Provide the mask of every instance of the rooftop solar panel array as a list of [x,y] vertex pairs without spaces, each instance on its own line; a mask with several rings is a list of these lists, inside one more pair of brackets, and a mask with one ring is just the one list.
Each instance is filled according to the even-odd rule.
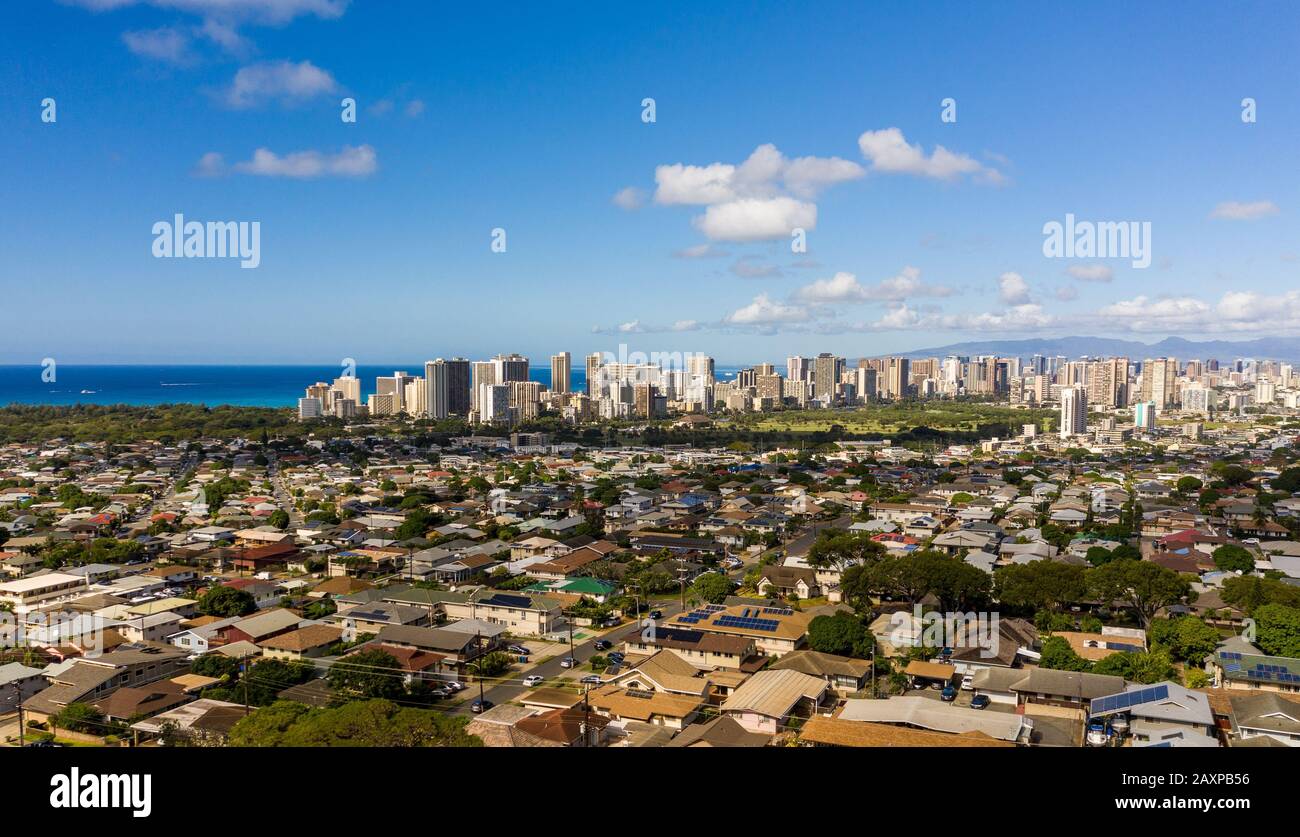
[[716,618],[713,624],[720,627],[731,627],[750,630],[775,631],[780,625],[778,620],[728,615],[724,615]]
[[1169,697],[1168,686],[1164,684],[1143,689],[1124,692],[1095,699],[1090,703],[1090,714],[1095,716],[1123,711],[1139,705],[1158,700],[1163,700]]
[[1292,684],[1300,684],[1300,662],[1285,658],[1251,655],[1225,651],[1218,654],[1220,663],[1227,674],[1240,678],[1259,681]]
[[527,609],[531,607],[532,602],[530,598],[521,596],[515,596],[498,593],[484,600],[480,603],[487,605],[493,605],[514,608]]

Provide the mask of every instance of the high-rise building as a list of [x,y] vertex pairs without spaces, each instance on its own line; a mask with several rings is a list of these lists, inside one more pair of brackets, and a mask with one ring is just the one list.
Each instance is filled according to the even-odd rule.
[[551,356],[551,390],[556,393],[571,393],[571,354],[566,351]]
[[425,413],[430,419],[439,420],[447,418],[450,412],[450,366],[447,361],[440,359],[425,362]]
[[346,375],[335,379],[331,387],[334,390],[341,393],[342,397],[349,399],[357,403],[361,403],[361,396],[360,379],[353,375]]
[[497,379],[497,368],[493,361],[476,361],[471,364],[471,382],[472,404],[473,409],[477,410],[481,407],[478,400],[482,386],[503,383]]
[[1153,430],[1156,428],[1157,408],[1155,402],[1151,401],[1143,401],[1134,405],[1134,425],[1135,429]]
[[597,352],[586,355],[586,393],[588,397],[597,398],[602,397],[601,382],[601,368],[603,364],[603,357],[601,353]]
[[1060,438],[1065,439],[1087,432],[1087,392],[1085,387],[1081,385],[1062,387],[1060,395]]
[[716,380],[715,373],[715,362],[712,357],[698,353],[688,355],[687,362],[687,371],[690,376],[696,376],[704,378],[711,384]]
[[1176,402],[1177,360],[1172,358],[1144,359],[1142,370],[1141,401],[1154,401],[1159,409],[1171,408]]
[[813,398],[828,402],[834,401],[844,359],[829,353],[823,353],[813,360]]
[[1087,373],[1088,399],[1090,404],[1102,407],[1117,407],[1127,403],[1128,358],[1111,358],[1093,361],[1088,364]]
[[492,361],[495,371],[495,383],[504,384],[515,381],[527,381],[529,377],[529,359],[519,354],[513,353],[509,355],[497,355]]
[[454,415],[467,416],[471,409],[471,365],[469,359],[458,357],[445,361],[447,376],[447,412]]
[[319,418],[323,415],[321,399],[313,397],[303,397],[298,400],[298,417],[300,421]]
[[1208,416],[1212,413],[1216,405],[1215,391],[1210,388],[1199,384],[1194,384],[1183,389],[1182,396],[1182,407],[1184,411],[1191,413],[1200,413]]
[[633,408],[635,417],[649,419],[655,417],[656,411],[655,405],[657,393],[657,389],[653,384],[645,383],[637,383],[634,387],[634,395]]
[[902,357],[888,357],[885,368],[886,373],[884,397],[891,399],[900,399],[906,397],[909,391],[910,381],[910,362],[908,358]]
[[792,356],[787,359],[787,378],[792,381],[809,381],[812,377],[812,359],[796,356]]
[[506,384],[482,383],[477,389],[477,408],[480,423],[508,424],[510,420],[510,386]]

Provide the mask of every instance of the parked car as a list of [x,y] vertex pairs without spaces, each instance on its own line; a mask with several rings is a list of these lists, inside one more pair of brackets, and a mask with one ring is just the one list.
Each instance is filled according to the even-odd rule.
[[951,685],[947,685],[941,692],[941,699],[945,702],[950,702],[954,701],[959,691]]
[[467,688],[465,684],[453,680],[444,682],[444,688],[454,693],[459,692]]
[[483,699],[475,699],[470,706],[471,712],[477,714],[484,712],[493,707],[493,702],[485,698]]
[[617,651],[612,651],[607,655],[607,659],[611,661],[622,662],[626,656],[623,652]]
[[970,706],[973,709],[981,710],[986,708],[991,704],[991,699],[986,695],[977,695],[972,698]]
[[612,643],[608,640],[600,639],[595,642],[594,645],[595,650],[600,651],[604,651],[613,647]]
[[658,620],[663,618],[663,612],[659,609],[655,609],[648,614],[651,619]]
[[512,644],[508,646],[508,651],[512,654],[524,656],[530,655],[531,653],[530,649],[525,646],[517,644]]
[[598,685],[603,682],[601,677],[596,674],[591,674],[585,676],[580,679],[580,683]]
[[572,668],[578,665],[578,660],[571,656],[562,659],[560,662],[561,668]]
[[974,690],[973,681],[973,675],[967,674],[962,677],[961,686],[961,690]]
[[532,687],[540,685],[544,682],[544,678],[539,675],[530,675],[524,678],[523,683],[524,687]]

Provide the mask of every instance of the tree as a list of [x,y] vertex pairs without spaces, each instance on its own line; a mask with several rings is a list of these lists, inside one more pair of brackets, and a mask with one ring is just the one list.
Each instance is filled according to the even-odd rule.
[[1284,470],[1275,478],[1270,481],[1270,486],[1273,491],[1284,492],[1288,494],[1293,494],[1300,491],[1300,467],[1289,467]]
[[809,549],[806,560],[809,565],[816,568],[836,568],[841,570],[854,565],[880,559],[885,553],[884,547],[870,538],[866,533],[835,532],[824,532]]
[[1184,476],[1177,481],[1176,486],[1177,492],[1182,495],[1188,495],[1199,490],[1203,487],[1203,483],[1199,478],[1188,476]]
[[733,587],[731,580],[725,575],[721,573],[705,573],[697,578],[690,588],[691,594],[699,601],[712,604],[718,604],[722,602],[731,594]]
[[1189,583],[1173,571],[1150,562],[1121,559],[1087,571],[1088,587],[1102,602],[1121,601],[1137,613],[1144,626],[1149,625],[1155,614],[1165,607],[1196,598]]
[[876,592],[872,582],[872,574],[868,567],[856,565],[848,568],[842,573],[840,587],[843,601],[860,614],[869,612],[872,605],[872,593]]
[[290,517],[285,511],[278,509],[268,517],[268,524],[278,529],[283,530],[290,524]]
[[1091,546],[1086,552],[1085,557],[1088,562],[1094,566],[1099,566],[1112,560],[1114,556],[1112,552],[1104,547],[1098,546]]
[[1216,568],[1222,571],[1248,573],[1254,571],[1254,558],[1250,551],[1240,546],[1233,544],[1226,544],[1215,549],[1212,554]]
[[1259,647],[1270,655],[1295,658],[1300,656],[1300,609],[1277,604],[1266,604],[1256,609],[1253,615],[1255,619]]
[[404,675],[397,659],[387,652],[377,649],[369,649],[350,654],[335,662],[329,670],[328,678],[330,685],[339,691],[370,698],[400,698],[405,692],[403,680]]
[[210,653],[198,657],[191,665],[191,673],[209,677],[213,677],[224,680],[239,676],[240,664],[238,660],[219,653]]
[[999,601],[1014,607],[1021,607],[1036,611],[1041,609],[1058,610],[1066,604],[1082,600],[1087,594],[1084,567],[1044,560],[1023,564],[1014,564],[996,569],[994,576],[994,595]]
[[1136,683],[1151,684],[1173,679],[1176,673],[1170,660],[1168,652],[1162,649],[1155,649],[1145,652],[1122,652],[1109,655],[1094,663],[1091,668],[1092,673],[1119,676]]
[[1221,595],[1224,602],[1240,609],[1248,614],[1252,614],[1261,606],[1269,604],[1280,604],[1290,607],[1300,608],[1300,588],[1282,582],[1276,579],[1247,575],[1225,579]]
[[281,701],[240,720],[232,729],[230,739],[232,745],[250,747],[286,746],[311,747],[349,746],[370,747],[449,747],[482,746],[482,740],[465,732],[469,717],[415,708],[404,708],[388,700],[374,699],[352,702],[331,709],[312,709],[297,703]]
[[1050,636],[1043,640],[1041,647],[1041,657],[1039,663],[1039,668],[1069,671],[1086,671],[1089,667],[1089,663],[1076,653],[1065,638],[1058,636]]
[[504,673],[509,669],[512,659],[506,652],[494,651],[482,656],[474,665],[477,675],[482,678],[496,677]]
[[1167,648],[1171,656],[1175,659],[1199,665],[1205,657],[1214,652],[1221,638],[1218,631],[1195,616],[1188,615],[1172,619],[1155,619],[1149,627],[1149,637],[1152,645]]
[[812,650],[824,653],[865,658],[871,658],[874,645],[874,641],[868,629],[858,617],[843,611],[839,611],[832,615],[822,615],[815,617],[808,625],[808,644]]
[[103,713],[90,704],[77,702],[68,704],[60,711],[49,717],[50,724],[54,727],[76,732],[87,733],[92,733],[102,732],[104,717]]
[[231,617],[242,616],[255,612],[257,608],[255,598],[246,591],[224,585],[209,589],[200,599],[197,606],[199,612],[205,615],[221,617]]
[[949,611],[970,609],[987,603],[991,592],[992,581],[988,573],[957,558],[950,557],[934,551],[923,551],[904,558],[904,565],[911,564],[912,572],[923,579],[928,592],[939,598],[941,609]]

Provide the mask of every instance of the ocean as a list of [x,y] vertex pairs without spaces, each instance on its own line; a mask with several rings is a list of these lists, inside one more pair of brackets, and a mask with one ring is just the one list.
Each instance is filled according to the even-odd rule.
[[[330,382],[341,374],[341,366],[328,364],[312,365],[59,365],[53,370],[55,380],[47,382],[44,368],[37,365],[0,365],[0,404],[57,405],[96,404],[156,405],[170,403],[275,407],[293,407],[306,387],[318,381]],[[375,378],[403,370],[416,377],[423,374],[423,362],[406,366],[357,366],[356,373],[361,380],[363,401],[375,389]],[[530,378],[550,387],[550,367],[530,367]],[[573,368],[571,388],[576,392],[586,388],[585,369]],[[734,378],[735,369],[717,369],[718,380]]]

